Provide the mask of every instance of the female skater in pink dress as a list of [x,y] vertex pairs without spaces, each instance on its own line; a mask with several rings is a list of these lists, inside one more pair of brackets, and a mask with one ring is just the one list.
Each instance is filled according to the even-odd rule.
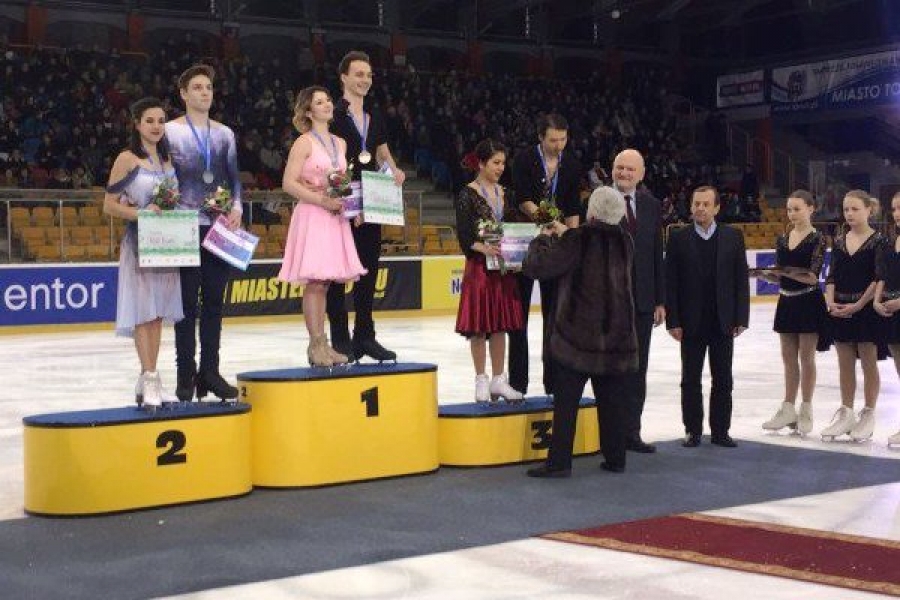
[[328,128],[334,109],[331,97],[323,87],[313,86],[300,91],[295,102],[293,123],[301,134],[292,146],[285,169],[282,186],[285,191],[298,201],[291,218],[279,280],[305,285],[302,308],[310,340],[307,353],[310,365],[327,367],[348,362],[348,357],[337,352],[329,346],[324,330],[327,288],[330,284],[355,281],[366,272],[359,261],[348,220],[344,217],[342,200],[328,195],[328,175],[335,171],[346,171],[345,141],[329,133]]

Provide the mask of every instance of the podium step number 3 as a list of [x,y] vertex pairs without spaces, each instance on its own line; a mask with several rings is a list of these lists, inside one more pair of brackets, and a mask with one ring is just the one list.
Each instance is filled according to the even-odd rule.
[[[504,404],[488,405],[472,403],[441,406],[439,413],[439,444],[441,465],[451,467],[481,467],[514,464],[538,460],[546,458],[552,435],[552,425],[553,407],[549,397],[532,397],[519,404]],[[582,398],[578,412],[573,452],[576,455],[593,454],[599,451],[599,429],[595,402],[589,398]]]

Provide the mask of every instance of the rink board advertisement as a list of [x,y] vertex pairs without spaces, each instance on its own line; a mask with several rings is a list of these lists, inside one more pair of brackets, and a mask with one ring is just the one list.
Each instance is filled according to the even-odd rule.
[[[303,286],[279,281],[277,277],[281,264],[277,262],[251,264],[246,272],[234,271],[225,293],[224,316],[249,316],[295,314],[301,311]],[[375,291],[374,310],[413,310],[422,308],[422,294],[421,261],[417,258],[406,260],[382,260],[379,265]],[[355,283],[346,283],[346,299],[348,310],[352,310],[352,289]]]
[[[13,326],[111,323],[115,321],[118,265],[114,264],[71,265],[66,264],[0,266],[0,327]],[[442,312],[454,312],[458,305],[465,262],[462,256],[382,259],[376,283],[375,311],[427,309]],[[225,294],[224,311],[226,316],[288,315],[300,313],[303,287],[277,281],[280,262],[261,262],[252,264],[246,273],[234,270]],[[775,258],[774,251],[748,251],[748,264],[752,267],[773,266]],[[777,296],[777,286],[756,279],[751,285],[751,296]],[[532,297],[532,306],[540,305],[539,287],[535,284]],[[347,295],[348,308],[352,311],[352,294]],[[347,284],[350,291],[353,284]]]
[[89,265],[42,265],[12,266],[0,268],[0,326],[10,326],[110,322],[115,320],[118,265],[93,264]]
[[784,113],[878,105],[894,102],[900,98],[900,51],[882,52],[780,68],[772,70],[771,103],[773,113]]

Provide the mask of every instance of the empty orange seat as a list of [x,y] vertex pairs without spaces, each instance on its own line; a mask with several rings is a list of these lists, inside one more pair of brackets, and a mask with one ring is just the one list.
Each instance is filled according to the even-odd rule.
[[13,228],[30,226],[31,222],[31,215],[29,209],[25,207],[11,207],[9,212],[11,224]]
[[86,246],[94,243],[95,239],[93,233],[93,228],[85,226],[76,226],[68,229],[70,242],[75,245],[81,245]]
[[52,262],[61,260],[61,253],[58,245],[45,245],[41,246],[38,246],[32,249],[31,254],[35,260],[43,262]]
[[56,224],[56,217],[54,209],[49,207],[37,207],[32,210],[32,221],[34,225],[45,226],[52,226]]

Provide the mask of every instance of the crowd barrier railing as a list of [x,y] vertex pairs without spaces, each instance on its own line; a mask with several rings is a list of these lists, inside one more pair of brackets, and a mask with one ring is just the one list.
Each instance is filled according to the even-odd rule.
[[[117,261],[119,245],[125,230],[126,222],[103,214],[103,189],[94,188],[90,190],[0,190],[0,210],[5,228],[6,263]],[[283,254],[292,211],[296,201],[281,190],[250,190],[243,197],[245,227],[261,238],[256,258],[280,258]],[[383,226],[384,240],[390,254],[414,254],[422,251],[428,236],[428,226],[423,227],[422,191],[404,191],[405,222],[404,226]]]

